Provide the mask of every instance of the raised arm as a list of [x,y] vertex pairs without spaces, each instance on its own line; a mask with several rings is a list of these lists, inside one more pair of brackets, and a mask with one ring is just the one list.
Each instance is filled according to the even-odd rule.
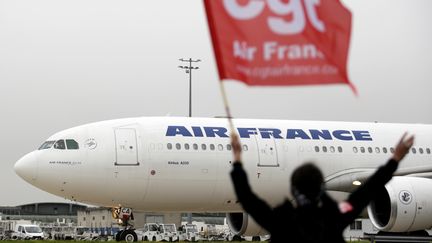
[[383,188],[387,182],[391,180],[393,174],[396,170],[400,161],[404,158],[409,151],[412,146],[414,142],[414,136],[407,137],[407,133],[404,133],[402,137],[396,146],[394,152],[392,156],[386,164],[382,166],[361,186],[349,196],[347,202],[350,207],[344,214],[344,224],[347,225],[353,221],[363,210],[369,203],[369,202],[375,198],[379,190]]
[[274,219],[274,213],[271,207],[265,202],[253,193],[248,182],[247,176],[243,168],[241,161],[241,145],[238,138],[237,134],[231,133],[231,142],[233,150],[234,156],[233,169],[231,173],[231,177],[234,187],[237,198],[246,212],[253,217],[255,221],[268,231],[271,231],[270,228]]

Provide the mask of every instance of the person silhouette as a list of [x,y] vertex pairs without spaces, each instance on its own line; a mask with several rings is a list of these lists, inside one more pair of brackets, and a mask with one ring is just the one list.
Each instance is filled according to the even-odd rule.
[[287,199],[280,205],[274,208],[271,207],[254,193],[251,188],[241,162],[241,145],[237,134],[231,134],[231,140],[234,156],[234,161],[231,176],[237,198],[246,212],[259,224],[271,234],[272,242],[285,242],[289,240],[296,243],[305,242],[345,242],[343,238],[343,230],[358,217],[363,210],[392,177],[397,168],[399,163],[409,151],[414,142],[414,136],[409,136],[405,133],[396,146],[394,152],[386,164],[382,166],[364,183],[350,195],[347,200],[339,204],[326,193],[323,176],[320,169],[312,163],[305,163],[294,170],[291,179],[291,191],[296,205]]

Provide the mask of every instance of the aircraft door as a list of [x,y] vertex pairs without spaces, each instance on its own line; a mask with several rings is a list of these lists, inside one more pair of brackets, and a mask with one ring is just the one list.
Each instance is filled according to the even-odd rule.
[[116,128],[115,130],[116,156],[116,160],[115,165],[139,165],[138,158],[137,142],[136,129],[134,128]]
[[266,139],[259,138],[258,136],[255,136],[257,143],[259,159],[258,166],[263,167],[279,167],[276,145],[275,141],[273,137]]

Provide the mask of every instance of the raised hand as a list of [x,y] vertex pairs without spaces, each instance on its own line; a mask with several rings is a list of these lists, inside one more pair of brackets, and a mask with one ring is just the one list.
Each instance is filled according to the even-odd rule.
[[405,132],[402,137],[398,143],[395,148],[395,151],[393,155],[393,159],[399,162],[400,161],[402,160],[409,151],[412,146],[414,142],[414,135],[407,137],[407,133]]
[[237,134],[233,132],[230,136],[231,136],[231,143],[233,151],[234,157],[234,161],[237,162],[241,162],[241,146],[238,135]]

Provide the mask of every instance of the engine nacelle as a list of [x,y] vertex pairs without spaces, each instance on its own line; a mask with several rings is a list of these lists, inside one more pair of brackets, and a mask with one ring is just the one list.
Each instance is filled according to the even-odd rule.
[[375,227],[382,231],[395,232],[407,232],[428,229],[432,227],[432,180],[423,178],[409,177],[394,177],[378,194],[377,199],[371,202],[368,208],[369,217]]
[[246,236],[262,236],[268,234],[263,228],[259,225],[246,213],[227,213],[226,217],[227,221],[227,223],[232,233],[239,236],[245,235]]

